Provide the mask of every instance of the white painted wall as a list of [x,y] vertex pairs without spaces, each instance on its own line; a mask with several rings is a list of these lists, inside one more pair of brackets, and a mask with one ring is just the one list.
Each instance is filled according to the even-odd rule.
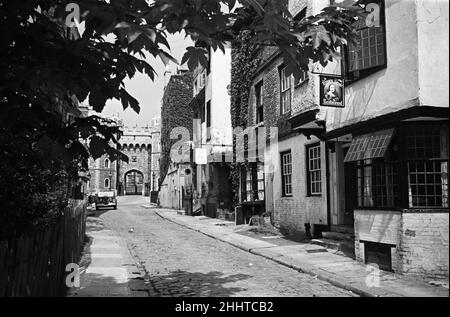
[[449,107],[448,78],[449,69],[448,10],[448,1],[428,0],[404,1],[386,0],[386,26],[387,68],[359,81],[354,83],[346,88],[346,109],[321,108],[323,114],[327,118],[327,131],[328,131],[386,114],[418,105]]
[[387,67],[370,76],[356,82],[346,88],[346,105],[344,109],[322,107],[322,111],[326,117],[328,131],[386,114],[417,105],[417,98],[419,98],[419,90],[418,43],[416,5],[416,1],[404,1],[386,0],[386,36],[387,58]]
[[417,0],[417,12],[418,42],[419,74],[420,98],[421,104],[430,106],[449,107],[449,1],[441,0]]
[[304,223],[317,224],[327,224],[326,179],[326,170],[325,147],[323,143],[321,147],[322,187],[322,196],[307,196],[307,189],[306,164],[306,145],[315,144],[320,141],[316,138],[312,136],[310,141],[303,135],[297,135],[278,142],[278,146],[279,156],[282,152],[291,151],[292,159],[292,183],[293,197],[282,197],[281,161],[275,169],[272,175],[266,175],[270,179],[273,195],[273,197],[268,197],[267,199],[273,200],[274,210],[274,219],[277,226],[287,230],[300,232],[304,231]]

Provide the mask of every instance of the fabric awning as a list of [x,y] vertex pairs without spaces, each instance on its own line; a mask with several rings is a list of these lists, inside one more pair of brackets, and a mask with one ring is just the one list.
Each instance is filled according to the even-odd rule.
[[383,130],[372,134],[368,134],[354,138],[351,145],[349,150],[343,162],[351,162],[363,160],[367,159],[371,159],[384,157],[388,148],[390,144],[394,133],[394,129],[387,130]]

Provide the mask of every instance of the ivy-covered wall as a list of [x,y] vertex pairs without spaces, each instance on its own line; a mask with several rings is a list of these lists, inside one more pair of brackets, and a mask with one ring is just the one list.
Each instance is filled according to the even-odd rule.
[[192,72],[179,75],[173,75],[170,79],[164,92],[161,113],[161,147],[160,170],[160,186],[165,179],[170,163],[170,152],[172,147],[178,140],[170,140],[170,134],[173,129],[179,127],[184,127],[190,132],[190,138],[192,138],[193,128],[193,111],[189,105],[193,97],[193,81]]
[[[232,49],[231,86],[230,84],[231,106],[231,119],[233,129],[240,127],[244,129],[248,126],[249,110],[249,99],[252,82],[253,77],[260,63],[261,57],[260,55],[261,51],[258,46],[248,44],[249,33],[243,32],[233,44]],[[240,174],[243,163],[233,163],[231,168],[232,188],[233,198],[232,203],[235,207],[239,202],[239,190]],[[234,149],[236,148],[236,143],[233,139]]]

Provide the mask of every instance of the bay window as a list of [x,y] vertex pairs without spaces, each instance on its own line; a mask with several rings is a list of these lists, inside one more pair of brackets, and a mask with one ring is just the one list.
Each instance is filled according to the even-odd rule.
[[355,199],[357,207],[406,208],[448,208],[448,124],[430,123],[426,124],[407,124],[400,126],[397,130],[391,129],[355,137],[343,161],[348,164],[353,164],[356,168],[356,195]]
[[437,125],[423,125],[417,126],[407,127],[407,156],[408,178],[408,195],[410,207],[421,208],[428,208],[439,207],[448,208],[448,127]]

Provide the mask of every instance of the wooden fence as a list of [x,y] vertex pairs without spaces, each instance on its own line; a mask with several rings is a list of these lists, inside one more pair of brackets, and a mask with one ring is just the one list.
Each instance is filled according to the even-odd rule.
[[71,201],[70,207],[67,207],[64,213],[56,223],[40,230],[25,234],[19,238],[4,241],[0,241],[0,297],[55,296],[64,296],[67,289],[65,282],[67,272],[65,272],[66,265],[70,263],[78,263],[84,243],[86,224],[86,201]]

